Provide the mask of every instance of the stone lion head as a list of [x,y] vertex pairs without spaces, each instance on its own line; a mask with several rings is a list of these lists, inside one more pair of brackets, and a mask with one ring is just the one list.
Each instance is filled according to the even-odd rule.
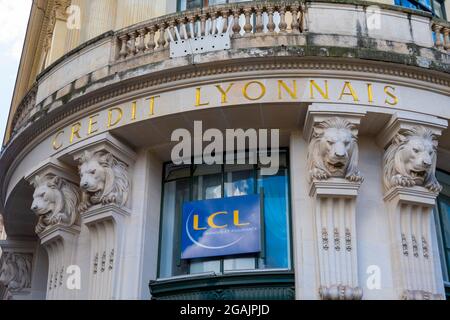
[[384,154],[384,171],[383,180],[386,191],[395,186],[409,187],[418,186],[422,186],[433,192],[440,192],[442,188],[435,178],[437,144],[437,138],[432,131],[421,126],[417,126],[410,129],[405,129],[397,133],[393,141]]
[[39,218],[38,224],[36,227],[36,232],[40,233],[45,230],[48,226],[59,224],[71,226],[77,221],[77,207],[80,201],[80,196],[76,186],[57,176],[49,174],[43,177],[37,175],[32,182],[35,189],[33,196],[33,201],[31,209]]
[[313,137],[309,146],[308,159],[308,163],[310,175],[310,179],[324,180],[333,177],[339,177],[348,179],[348,180],[357,182],[363,180],[357,168],[358,158],[357,132],[356,127],[345,119],[335,117],[320,123],[314,127]]
[[79,173],[81,178],[80,185],[83,192],[83,198],[80,208],[83,212],[92,205],[99,204],[109,204],[113,203],[122,206],[126,204],[130,185],[126,164],[113,157],[112,154],[103,151],[93,153],[86,150],[80,159]]
[[24,290],[22,289],[31,288],[31,262],[32,256],[28,254],[8,253],[4,253],[2,257],[3,262],[2,262],[0,270],[0,282],[4,284],[10,292],[18,292]]

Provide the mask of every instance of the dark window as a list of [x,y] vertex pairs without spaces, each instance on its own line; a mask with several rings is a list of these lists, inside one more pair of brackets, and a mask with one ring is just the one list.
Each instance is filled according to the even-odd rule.
[[441,19],[446,19],[446,16],[444,4],[444,0],[395,0],[396,5],[412,9],[419,10],[432,13],[435,16]]
[[[289,175],[286,151],[280,151],[280,168],[278,174],[271,176],[262,176],[260,165],[208,165],[176,166],[172,164],[166,164],[163,185],[164,189],[162,203],[160,251],[159,266],[159,277],[164,278],[182,275],[212,272],[218,274],[228,271],[262,269],[291,269],[289,194]],[[221,258],[186,260],[181,260],[181,224],[182,209],[184,202],[222,198],[263,193],[264,231],[264,257],[259,254],[243,255]]]
[[438,198],[436,212],[436,221],[438,241],[441,254],[441,263],[443,271],[443,278],[445,283],[447,296],[450,294],[450,175],[443,172],[437,172],[438,179],[444,188]]

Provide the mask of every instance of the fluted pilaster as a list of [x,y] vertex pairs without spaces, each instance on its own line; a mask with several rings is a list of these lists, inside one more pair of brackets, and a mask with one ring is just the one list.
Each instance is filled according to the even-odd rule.
[[85,28],[82,33],[82,40],[83,42],[93,38],[109,30],[113,30],[115,26],[117,7],[117,0],[89,0],[86,13],[86,24]]

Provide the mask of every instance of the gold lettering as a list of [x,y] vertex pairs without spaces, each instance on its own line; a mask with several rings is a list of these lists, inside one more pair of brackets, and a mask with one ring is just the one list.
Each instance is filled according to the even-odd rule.
[[297,84],[296,80],[293,80],[293,87],[292,89],[288,87],[288,85],[282,80],[278,80],[278,99],[282,100],[283,99],[282,94],[282,88],[289,94],[292,99],[297,99]]
[[198,231],[202,230],[206,230],[207,229],[206,227],[200,228],[199,227],[199,217],[198,215],[194,215],[193,220],[193,226],[194,230]]
[[71,130],[70,143],[72,144],[74,140],[75,137],[78,137],[76,138],[81,139],[79,132],[81,128],[81,124],[82,123],[78,122],[74,124],[73,123]]
[[95,115],[89,117],[88,130],[88,135],[90,135],[94,133],[98,132],[98,128],[93,128],[94,126],[98,124],[97,119],[94,119],[99,116],[99,114],[95,114]]
[[55,151],[60,149],[63,145],[63,143],[58,143],[58,139],[60,135],[64,134],[64,131],[61,131],[57,133],[54,138],[52,144],[53,148]]
[[[243,89],[243,94],[245,98],[252,101],[256,101],[261,99],[266,93],[266,88],[262,82],[258,81],[251,81],[246,84]],[[254,84],[255,84],[259,86],[261,90],[261,92],[259,96],[253,98],[248,95],[248,88]]]
[[223,104],[228,103],[228,99],[227,95],[231,88],[233,87],[234,83],[230,83],[225,91],[221,86],[222,85],[217,85],[215,86],[219,91],[221,94],[221,103]]
[[314,81],[316,80],[310,80],[310,97],[311,99],[315,99],[314,92],[314,88],[317,90],[322,97],[324,99],[329,100],[329,92],[328,81],[326,80],[324,80],[325,86],[325,91]]
[[[342,100],[343,96],[347,96],[348,95],[352,96],[352,97],[355,102],[359,101],[358,97],[350,82],[346,81],[340,95],[339,100]],[[346,92],[347,88],[349,91],[350,92]]]
[[158,94],[157,96],[153,96],[145,99],[146,101],[150,101],[149,106],[149,116],[153,116],[154,114],[155,104],[155,100],[160,97]]
[[[395,88],[391,86],[385,86],[384,88],[384,92],[391,98],[394,100],[389,101],[387,97],[385,100],[385,103],[390,105],[393,106],[397,105],[398,103],[398,97],[394,94],[395,90]],[[393,91],[392,92],[390,91],[389,90],[389,89]]]
[[234,218],[233,216],[234,221],[234,225],[240,227],[246,226],[251,224],[249,223],[242,223],[242,225],[239,221],[239,212],[240,211],[236,210],[234,212]]
[[133,101],[131,107],[131,121],[135,121],[136,119],[137,105],[137,101]]
[[202,103],[201,100],[201,88],[196,88],[196,102],[195,107],[198,107],[205,106],[209,105],[209,102]]
[[368,101],[369,103],[373,103],[373,85],[371,83],[367,83],[368,97]]
[[228,226],[227,224],[220,226],[216,225],[214,222],[214,218],[218,215],[225,215],[228,213],[226,212],[216,212],[208,217],[207,221],[209,226],[214,229],[222,229],[227,227]]
[[[108,114],[108,128],[110,128],[116,126],[121,120],[123,116],[123,112],[121,108],[120,107],[117,107],[109,109]],[[115,120],[113,120],[114,112],[117,112],[117,116]]]

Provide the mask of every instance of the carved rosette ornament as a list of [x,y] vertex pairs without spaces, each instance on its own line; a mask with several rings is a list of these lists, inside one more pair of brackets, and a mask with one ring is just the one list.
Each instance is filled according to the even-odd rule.
[[80,211],[85,211],[90,207],[94,205],[101,204],[105,205],[110,204],[115,204],[122,208],[127,202],[130,189],[130,183],[127,165],[114,157],[111,153],[103,151],[93,152],[85,150],[79,159],[80,186],[82,190],[82,200],[80,206]]
[[67,227],[73,226],[77,220],[78,216],[77,210],[80,200],[80,195],[78,189],[75,185],[60,177],[52,174],[48,174],[44,176],[36,175],[31,183],[35,189],[33,196],[33,202],[31,208],[32,211],[38,216],[39,220],[35,230],[38,235],[43,232],[48,228],[52,226],[59,225]]
[[310,195],[315,198],[314,213],[315,217],[319,278],[318,293],[321,300],[362,300],[363,292],[359,285],[357,270],[356,230],[355,215],[356,199],[360,185],[363,179],[358,169],[358,126],[362,115],[349,112],[343,112],[341,117],[334,116],[339,112],[329,112],[329,119],[324,115],[326,106],[321,106],[317,110],[314,105],[309,108],[304,130],[309,138],[308,159],[309,181],[311,185]]
[[21,292],[26,289],[31,289],[32,254],[22,253],[4,252],[1,258],[0,263],[0,282],[7,288],[9,292],[13,293],[17,293]]
[[385,199],[389,212],[391,235],[392,266],[395,285],[398,291],[399,298],[410,300],[429,300],[444,299],[442,284],[437,283],[435,274],[437,270],[435,258],[432,251],[428,249],[428,244],[437,242],[432,240],[432,216],[436,197],[442,189],[435,176],[437,149],[437,138],[443,128],[441,123],[428,126],[415,125],[411,120],[394,118],[385,130],[390,137],[390,143],[385,152],[383,159],[383,182],[386,194]]

